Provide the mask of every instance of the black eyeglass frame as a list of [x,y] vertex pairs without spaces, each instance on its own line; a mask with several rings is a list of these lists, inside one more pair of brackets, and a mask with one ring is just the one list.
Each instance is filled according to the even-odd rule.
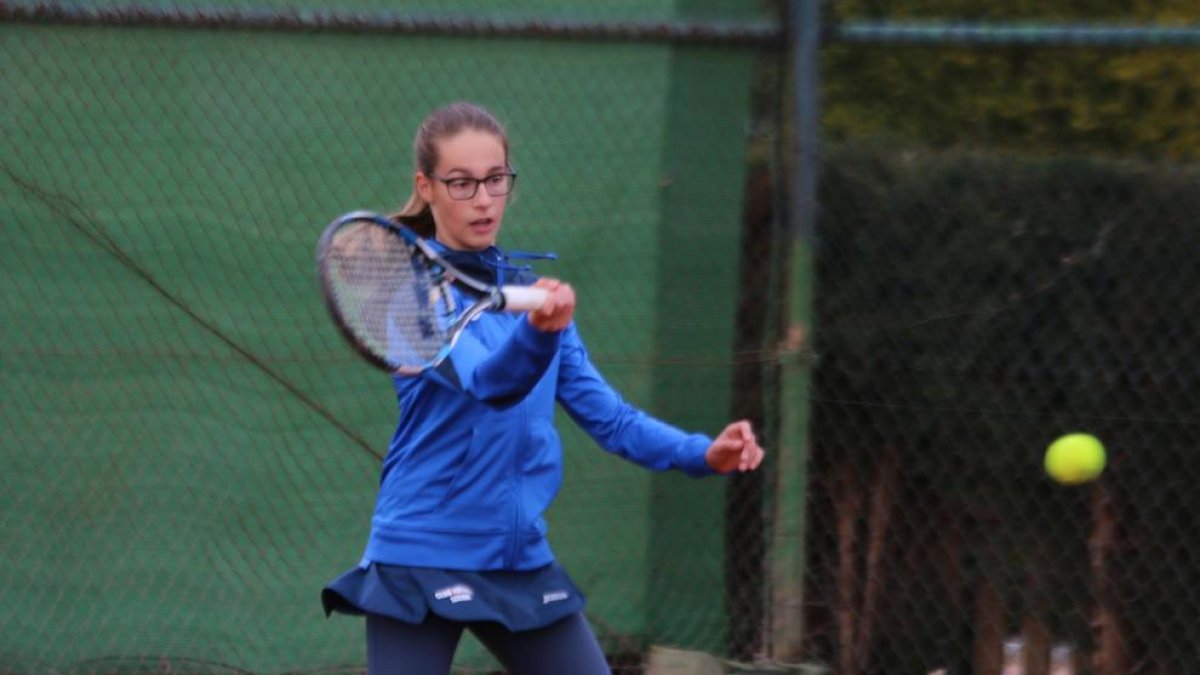
[[[514,171],[509,170],[490,174],[481,179],[470,176],[456,176],[448,177],[440,176],[430,173],[429,177],[442,183],[446,186],[448,195],[454,201],[464,201],[472,199],[477,195],[480,185],[484,183],[484,188],[488,195],[494,197],[508,196],[515,189],[515,185],[518,174]],[[470,192],[464,196],[456,196],[451,193],[450,183],[457,181],[469,181],[473,184]],[[486,185],[486,182],[499,176],[507,176],[507,180],[505,192],[495,193]]]

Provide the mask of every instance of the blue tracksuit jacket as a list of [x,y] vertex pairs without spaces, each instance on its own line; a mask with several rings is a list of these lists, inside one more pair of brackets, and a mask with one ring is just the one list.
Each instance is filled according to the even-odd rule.
[[[556,401],[602,448],[652,470],[677,469],[695,477],[712,474],[703,456],[712,439],[702,434],[689,434],[652,417],[625,402],[592,365],[574,324],[560,333],[543,333],[532,327],[524,315],[498,312],[486,313],[468,326],[446,362],[416,377],[396,376],[393,381],[399,404],[398,425],[383,464],[380,487],[363,562],[463,570],[531,570],[553,562],[543,516],[561,486],[563,464],[561,441],[552,423]],[[444,252],[459,269],[500,283],[530,283],[533,275],[513,271],[504,252],[494,247],[481,252]]]

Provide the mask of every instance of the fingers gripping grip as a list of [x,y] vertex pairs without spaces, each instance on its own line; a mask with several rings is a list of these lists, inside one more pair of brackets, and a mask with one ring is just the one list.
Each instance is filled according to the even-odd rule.
[[504,299],[503,309],[510,311],[530,311],[538,309],[545,303],[547,296],[547,290],[540,288],[521,286],[503,286],[500,291]]

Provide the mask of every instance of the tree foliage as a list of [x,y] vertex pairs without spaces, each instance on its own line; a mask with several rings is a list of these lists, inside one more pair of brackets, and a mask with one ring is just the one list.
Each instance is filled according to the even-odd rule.
[[[840,635],[836,641],[873,654],[871,673],[923,672],[969,659],[984,586],[999,594],[996,611],[1015,625],[1024,613],[1046,623],[1060,640],[1089,650],[1098,579],[1092,566],[1090,491],[1056,486],[1042,474],[1041,452],[1058,434],[1085,429],[1105,440],[1112,461],[1101,481],[1114,503],[1122,535],[1108,562],[1134,658],[1144,673],[1190,672],[1185,664],[1200,663],[1199,493],[1195,488],[1200,376],[1200,273],[1193,260],[1200,244],[1194,216],[1200,211],[1197,170],[1144,162],[1066,158],[1032,159],[991,153],[919,152],[830,144],[822,169],[815,308],[817,366],[813,378],[807,600],[814,653],[830,654],[827,626],[843,613],[866,612],[868,587],[842,583],[848,570],[887,577],[872,619],[875,644],[861,645]],[[881,494],[890,497],[887,510],[869,506]]]
[[[1200,158],[1200,49],[1169,48],[1139,49],[1050,47],[1026,48],[907,47],[832,44],[825,50],[822,66],[825,133],[832,139],[883,137],[946,146],[980,144],[1016,150],[1099,153],[1193,161]],[[835,0],[827,10],[833,20],[919,20],[998,22],[1044,22],[1179,25],[1200,23],[1200,4],[1190,0],[1075,0],[1042,3],[1035,0],[911,0],[900,4],[878,0]]]

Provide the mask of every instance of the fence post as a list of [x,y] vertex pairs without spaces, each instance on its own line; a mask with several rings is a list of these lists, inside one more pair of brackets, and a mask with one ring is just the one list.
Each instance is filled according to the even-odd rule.
[[788,182],[789,196],[784,331],[781,347],[781,397],[778,448],[774,448],[777,480],[770,563],[771,593],[770,657],[777,662],[796,662],[801,658],[803,631],[804,537],[807,471],[808,390],[811,364],[800,356],[810,350],[812,286],[812,246],[816,220],[816,194],[818,163],[818,57],[820,38],[820,0],[792,0],[788,3],[787,34],[791,52],[794,143],[790,150]]

